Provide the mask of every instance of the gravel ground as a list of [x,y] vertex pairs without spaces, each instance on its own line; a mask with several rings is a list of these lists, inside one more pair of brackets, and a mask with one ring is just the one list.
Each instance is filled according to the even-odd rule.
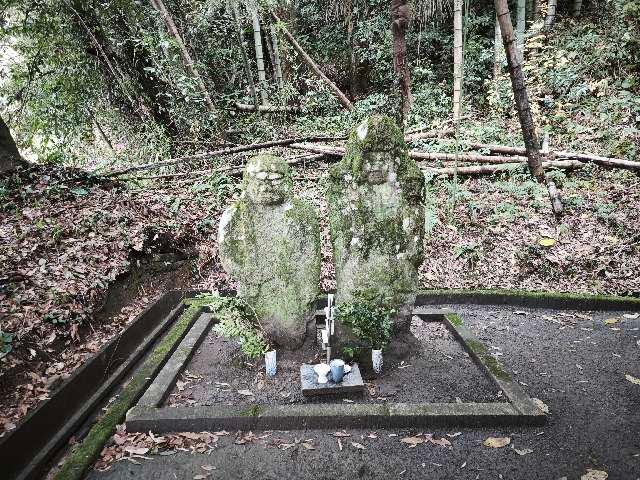
[[[545,427],[487,429],[409,430],[346,431],[351,436],[337,437],[328,431],[258,432],[247,441],[239,441],[245,434],[222,436],[209,453],[190,454],[177,451],[114,463],[108,471],[90,473],[92,480],[110,480],[130,478],[168,479],[185,478],[335,479],[354,478],[559,479],[578,479],[590,469],[607,472],[609,479],[640,479],[640,388],[624,376],[640,377],[640,318],[625,317],[623,312],[575,312],[487,306],[453,306],[462,316],[466,324],[498,357],[532,397],[540,398],[549,408],[549,423]],[[442,446],[427,441],[412,448],[400,439],[422,433],[432,434],[434,439],[447,438],[451,446]],[[501,448],[489,448],[482,443],[490,437],[510,437],[510,444]]]
[[[194,357],[168,399],[168,405],[211,405],[220,403],[234,405],[313,403],[323,402],[338,403],[345,401],[341,398],[332,396],[306,399],[301,393],[299,368],[302,363],[318,363],[322,353],[311,335],[301,350],[293,352],[278,351],[278,374],[272,379],[266,377],[262,360],[253,365],[243,363],[236,343],[222,338],[212,329]],[[410,329],[418,341],[419,348],[403,358],[386,358],[383,373],[375,378],[365,381],[366,391],[361,395],[349,395],[348,400],[356,403],[413,402],[454,402],[458,399],[467,402],[481,402],[502,401],[499,392],[470,359],[468,355],[441,322],[424,322],[415,316]]]

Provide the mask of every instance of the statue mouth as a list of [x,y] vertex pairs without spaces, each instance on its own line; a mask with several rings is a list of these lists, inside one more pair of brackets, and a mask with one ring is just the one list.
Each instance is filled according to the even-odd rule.
[[370,170],[368,173],[367,177],[370,182],[377,183],[382,183],[387,180],[386,179],[386,174],[384,171],[375,169],[377,170]]

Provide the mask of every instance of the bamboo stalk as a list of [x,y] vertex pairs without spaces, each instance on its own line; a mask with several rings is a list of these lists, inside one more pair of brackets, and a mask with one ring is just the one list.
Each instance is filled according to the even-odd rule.
[[335,137],[307,137],[305,138],[293,138],[259,143],[215,150],[198,154],[179,157],[162,161],[131,166],[126,168],[106,173],[106,177],[118,176],[129,172],[162,167],[184,163],[195,160],[199,160],[215,156],[226,155],[280,146],[285,146],[293,143],[302,142],[335,140]]
[[553,181],[545,176],[539,142],[535,132],[535,127],[527,93],[522,65],[515,46],[513,28],[507,0],[493,0],[500,28],[504,47],[507,57],[508,68],[512,86],[513,94],[523,138],[527,153],[527,162],[532,176],[541,184],[547,187],[554,215],[561,215],[563,208],[559,193]]
[[[126,177],[121,179],[122,181],[129,180],[160,179],[178,178],[183,177],[213,173],[230,172],[232,175],[242,173],[244,165],[239,165],[237,166],[228,166],[216,168],[185,172],[179,172],[175,173],[145,176]],[[323,154],[309,154],[305,155],[301,155],[288,158],[286,160],[289,165],[295,165],[309,161],[321,160],[324,156]]]
[[[257,107],[257,111],[261,113],[271,113],[282,112],[299,113],[303,110],[299,107],[293,106],[284,106],[264,105],[260,105]],[[253,105],[245,104],[236,102],[234,107],[238,110],[248,112],[256,112],[256,107]]]
[[[516,163],[491,164],[483,165],[458,167],[457,169],[452,167],[442,168],[426,168],[422,170],[426,173],[432,173],[438,175],[476,175],[491,174],[508,171],[518,170],[525,166],[524,162]],[[574,160],[568,160],[564,161],[544,161],[542,165],[546,168],[556,168],[570,170],[581,168],[584,164],[582,162]]]
[[[515,161],[524,162],[528,161],[526,156],[496,156],[473,154],[458,154],[427,152],[422,152],[411,149],[408,153],[409,157],[418,160],[430,160],[453,161],[470,162],[493,163],[511,163]],[[343,156],[345,153],[345,148],[341,147],[322,145],[312,145],[301,143],[293,143],[286,146],[289,148],[308,151],[316,153],[321,153],[332,156]]]
[[210,112],[215,112],[215,107],[210,95],[190,53],[189,52],[172,18],[162,0],[151,0],[151,4],[160,14],[164,22],[168,32],[173,38],[177,45],[181,54],[185,68],[196,82],[207,107]]
[[[583,162],[591,162],[605,167],[618,168],[634,171],[640,171],[640,162],[610,157],[599,156],[591,153],[583,153],[559,150],[560,151],[549,151],[548,156],[552,159],[572,159],[579,160]],[[487,149],[492,152],[512,155],[522,155],[526,154],[526,149],[521,147],[514,147],[477,143],[473,143],[469,145],[475,149]]]

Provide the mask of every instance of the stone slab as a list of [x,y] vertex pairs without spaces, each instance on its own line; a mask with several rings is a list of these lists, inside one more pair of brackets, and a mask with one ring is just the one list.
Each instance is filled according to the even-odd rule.
[[208,330],[212,323],[212,315],[209,313],[201,313],[194,324],[170,358],[139,401],[138,405],[158,407],[161,405],[175,383],[178,377],[198,347],[205,337]]
[[317,384],[317,376],[313,369],[314,365],[304,364],[300,367],[301,387],[303,395],[308,396],[314,396],[327,395],[340,396],[360,393],[364,391],[364,383],[359,369],[357,363],[354,363],[350,372],[343,377],[343,381],[339,383],[335,383],[331,380],[325,384]]

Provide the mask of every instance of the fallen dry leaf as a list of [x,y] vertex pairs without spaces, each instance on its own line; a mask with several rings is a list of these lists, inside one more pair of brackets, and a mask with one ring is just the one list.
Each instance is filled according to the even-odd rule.
[[537,398],[532,398],[533,403],[534,403],[539,410],[546,414],[549,414],[549,407],[541,400]]
[[129,446],[124,448],[124,451],[133,455],[142,455],[146,454],[149,450],[149,448]]
[[510,444],[511,440],[510,437],[489,437],[482,443],[486,446],[492,448],[501,448],[506,446]]
[[625,378],[630,382],[636,385],[640,385],[640,379],[636,378],[629,374],[625,374]]
[[335,437],[348,437],[352,435],[344,431],[340,431],[342,432],[336,432],[332,434]]
[[425,443],[425,439],[420,437],[412,436],[410,437],[405,437],[400,440],[401,443],[409,444],[409,448],[413,448],[417,446],[419,444]]
[[363,450],[367,448],[363,445],[357,442],[351,442],[351,444],[354,448]]
[[442,446],[447,447],[452,445],[450,441],[443,437],[439,439],[434,439],[430,437],[429,440],[432,444]]
[[247,389],[243,389],[241,390],[237,390],[238,394],[245,396],[254,396],[253,392]]
[[533,450],[528,448],[522,449],[515,448],[512,444],[512,448],[518,455],[523,456],[528,454],[533,453]]
[[591,469],[587,469],[587,472],[581,476],[581,480],[606,480],[608,477],[608,473],[604,471]]

